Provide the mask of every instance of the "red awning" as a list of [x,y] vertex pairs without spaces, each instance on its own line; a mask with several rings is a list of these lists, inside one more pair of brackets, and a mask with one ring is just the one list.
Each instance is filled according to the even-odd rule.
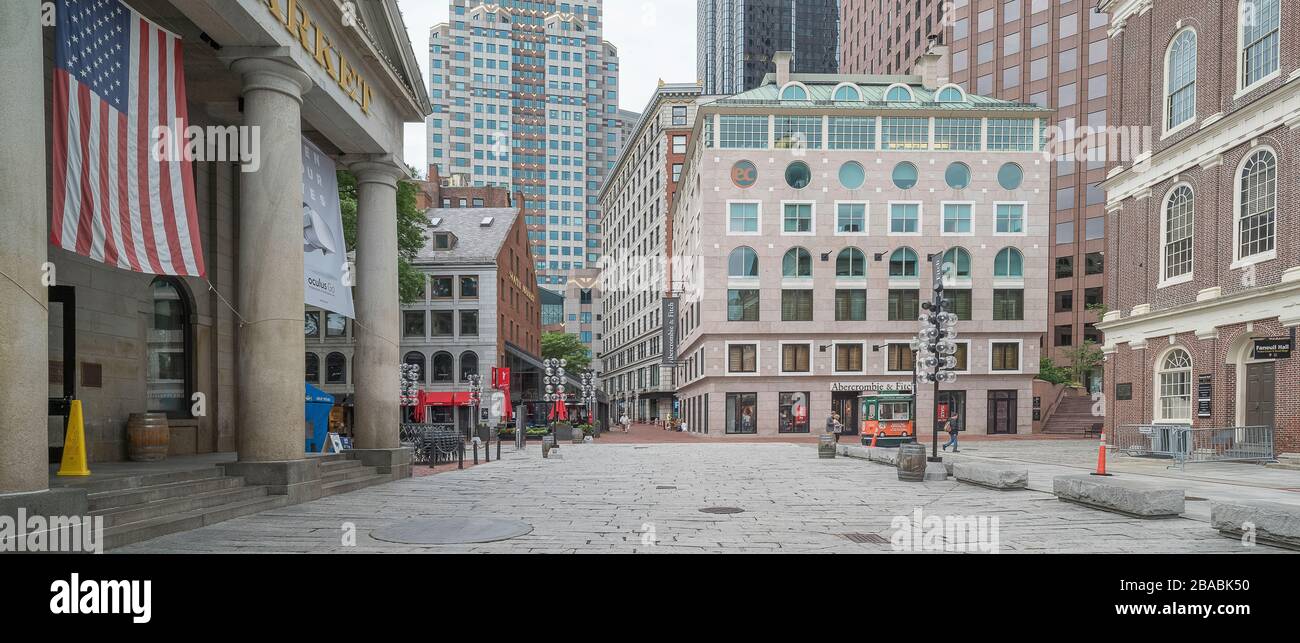
[[461,406],[466,407],[471,406],[470,399],[470,393],[466,392],[426,392],[422,391],[420,394],[420,406]]

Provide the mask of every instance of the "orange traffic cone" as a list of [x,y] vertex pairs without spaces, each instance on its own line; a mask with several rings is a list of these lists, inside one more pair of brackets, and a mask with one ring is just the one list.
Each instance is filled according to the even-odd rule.
[[873,432],[872,438],[870,446],[871,448],[875,448],[877,446],[877,442],[879,435],[879,430]]
[[1103,476],[1109,476],[1113,475],[1106,472],[1106,440],[1104,430],[1100,434],[1100,440],[1097,470],[1090,475]]

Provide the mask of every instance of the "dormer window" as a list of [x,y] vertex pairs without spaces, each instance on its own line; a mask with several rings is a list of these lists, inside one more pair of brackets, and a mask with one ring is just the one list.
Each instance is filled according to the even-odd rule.
[[889,87],[884,98],[888,102],[914,102],[914,97],[909,87],[901,84],[897,84]]
[[857,86],[852,84],[842,84],[835,89],[833,96],[833,100],[839,102],[858,102],[862,101],[862,96],[861,92]]
[[433,244],[432,246],[434,250],[450,250],[453,245],[453,236],[449,233],[434,233],[432,237]]
[[780,100],[785,101],[804,101],[808,100],[808,90],[803,86],[796,83],[792,83],[783,88],[780,95]]
[[966,97],[963,91],[955,85],[947,85],[940,89],[937,95],[937,101],[941,103],[949,103],[966,102]]

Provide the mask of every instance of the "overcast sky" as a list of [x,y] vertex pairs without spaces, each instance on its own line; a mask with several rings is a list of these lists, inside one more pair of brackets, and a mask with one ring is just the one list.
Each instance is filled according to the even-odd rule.
[[[617,47],[621,61],[620,84],[620,107],[640,113],[661,79],[667,82],[692,82],[696,80],[695,50],[696,36],[696,2],[692,0],[607,0],[604,4],[605,21],[603,36]],[[429,80],[428,39],[430,26],[448,20],[450,2],[446,0],[398,0],[426,85]],[[407,125],[405,136],[405,160],[423,174],[426,169],[426,135],[424,125]]]

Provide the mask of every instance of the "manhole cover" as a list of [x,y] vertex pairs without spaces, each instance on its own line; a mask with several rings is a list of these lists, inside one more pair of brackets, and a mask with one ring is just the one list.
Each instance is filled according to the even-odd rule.
[[663,490],[674,490],[678,488],[674,486],[661,485],[656,487],[656,489]]
[[517,520],[490,518],[470,517],[466,518],[443,518],[414,520],[373,530],[370,535],[374,539],[390,543],[426,545],[486,543],[510,539],[530,533],[533,529],[531,525]]
[[707,507],[699,509],[700,512],[712,514],[735,514],[742,513],[746,510],[736,507]]
[[1185,501],[1191,502],[1198,501],[1206,501],[1206,498],[1191,496],[1185,497]]
[[878,534],[874,533],[846,533],[841,536],[855,543],[868,544],[889,544],[889,540]]

